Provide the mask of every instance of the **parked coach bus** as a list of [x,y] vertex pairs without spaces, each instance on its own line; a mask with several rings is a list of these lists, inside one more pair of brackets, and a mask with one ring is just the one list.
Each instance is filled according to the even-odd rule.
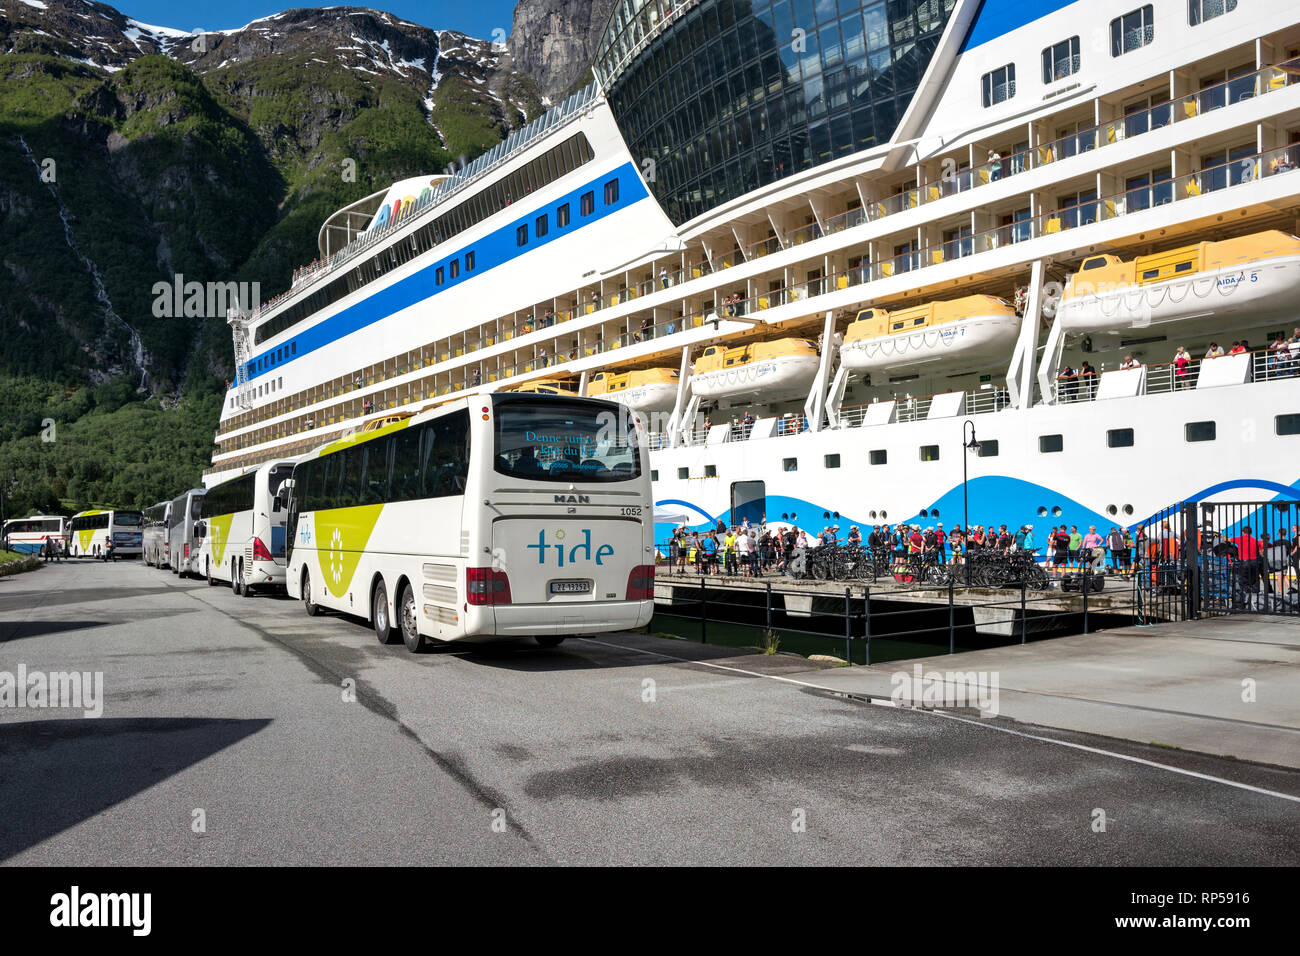
[[144,523],[142,531],[142,548],[144,561],[147,565],[160,568],[167,566],[168,562],[167,552],[168,518],[170,513],[171,501],[157,503],[144,510]]
[[414,417],[328,444],[297,463],[292,479],[287,588],[312,616],[324,607],[367,617],[383,644],[402,639],[413,653],[427,648],[430,639],[486,641],[531,636],[546,647],[559,644],[566,636],[636,627],[648,623],[653,612],[653,513],[647,453],[625,408],[608,402],[536,395],[498,394],[457,400]]
[[252,589],[283,587],[285,579],[287,509],[277,494],[281,483],[291,478],[294,462],[290,460],[266,463],[247,473],[208,489],[202,500],[197,534],[199,545],[194,572],[205,576],[210,586],[218,582],[229,583],[236,594],[251,596]]
[[107,554],[109,540],[113,542],[113,550],[117,556],[136,556],[142,553],[143,512],[134,510],[92,510],[79,513],[71,518],[68,526],[70,534],[69,554],[74,557],[102,557]]
[[56,547],[62,550],[66,548],[67,518],[59,516],[34,515],[27,518],[13,519],[6,521],[0,534],[7,549],[16,553],[33,554],[41,553],[47,541],[53,542]]
[[194,560],[197,556],[198,542],[193,531],[198,520],[205,490],[197,487],[172,500],[167,518],[168,527],[167,562],[173,574],[184,577],[196,572],[197,566]]

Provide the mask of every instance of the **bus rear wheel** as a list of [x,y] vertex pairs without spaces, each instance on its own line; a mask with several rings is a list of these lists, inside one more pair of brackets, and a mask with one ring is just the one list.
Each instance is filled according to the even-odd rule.
[[412,588],[409,583],[404,583],[401,588],[398,605],[400,617],[399,621],[403,641],[408,650],[412,653],[422,653],[428,649],[431,642],[418,632],[418,611]]
[[252,589],[245,576],[245,568],[242,559],[239,564],[239,589],[237,593],[244,598],[250,598],[254,595]]
[[215,581],[212,575],[211,565],[210,562],[205,560],[205,566],[206,582],[209,587],[215,586]]
[[536,635],[535,639],[538,645],[544,648],[552,648],[557,646],[565,640],[566,635]]
[[320,607],[312,601],[311,594],[311,581],[309,572],[304,570],[303,575],[301,592],[304,609],[308,616],[314,617],[320,614]]
[[372,602],[372,619],[377,639],[380,643],[385,645],[394,643],[397,637],[397,631],[392,625],[389,612],[386,586],[381,578],[376,585]]

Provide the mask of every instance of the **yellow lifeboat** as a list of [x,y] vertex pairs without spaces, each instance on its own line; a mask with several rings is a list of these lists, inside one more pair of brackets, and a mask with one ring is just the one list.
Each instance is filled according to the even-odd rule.
[[1300,286],[1300,238],[1274,229],[1232,239],[1202,242],[1128,260],[1109,254],[1087,257],[1071,278],[1057,308],[1057,319],[1066,331],[1113,331],[1206,316],[1220,318],[1243,313],[1260,322],[1295,313],[1295,289]]
[[598,372],[588,384],[588,396],[615,401],[637,411],[671,411],[675,405],[678,391],[679,370],[671,368],[651,368],[624,372]]
[[936,301],[892,312],[878,308],[864,309],[846,331],[840,350],[841,365],[852,370],[868,372],[954,360],[962,362],[1005,353],[1013,344],[1018,334],[1020,320],[1011,304],[1000,298],[988,295],[971,295],[952,300]]
[[404,420],[413,416],[415,412],[405,411],[407,412],[396,412],[376,417],[364,422],[359,431],[363,433],[377,430]]
[[538,379],[502,389],[503,392],[509,392],[525,394],[562,395],[576,395],[576,386],[573,382],[557,379]]
[[757,342],[735,347],[709,346],[694,364],[691,387],[694,394],[705,397],[740,397],[751,395],[768,400],[807,393],[817,373],[820,361],[816,345],[811,341],[798,338],[786,338],[767,342]]

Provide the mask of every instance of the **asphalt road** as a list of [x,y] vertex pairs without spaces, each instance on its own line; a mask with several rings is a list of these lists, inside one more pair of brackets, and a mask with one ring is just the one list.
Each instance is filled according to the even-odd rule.
[[[819,671],[807,662],[626,633],[568,642],[554,651],[524,645],[485,652],[450,646],[419,657],[377,643],[365,622],[337,616],[310,619],[288,598],[243,598],[131,562],[86,562],[0,579],[0,671],[103,671],[103,716],[85,719],[79,710],[0,707],[0,860],[10,864],[503,863],[1291,864],[1300,863],[1300,802],[1300,772],[1031,727],[1002,720],[965,722],[848,699],[814,688]],[[1159,767],[1001,731],[1024,731],[1142,758]],[[1266,792],[1231,787],[1206,777],[1235,780]]]

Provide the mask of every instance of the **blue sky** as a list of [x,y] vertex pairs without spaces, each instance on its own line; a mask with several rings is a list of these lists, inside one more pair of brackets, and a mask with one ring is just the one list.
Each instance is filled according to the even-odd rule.
[[314,3],[291,0],[191,0],[182,5],[172,0],[107,0],[126,15],[144,23],[186,30],[196,29],[219,30],[238,28],[253,20],[292,8],[314,6],[348,5],[369,7],[387,11],[410,21],[436,29],[453,29],[481,39],[493,39],[494,29],[510,33],[515,0],[380,0],[376,2]]

